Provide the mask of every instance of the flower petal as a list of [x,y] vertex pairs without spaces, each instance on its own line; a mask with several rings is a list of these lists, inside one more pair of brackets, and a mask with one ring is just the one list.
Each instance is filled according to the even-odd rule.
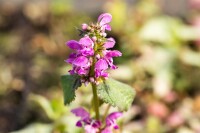
[[87,66],[89,61],[88,58],[87,58],[83,56],[80,56],[78,57],[74,60],[72,64],[77,66],[86,67]]
[[112,70],[113,68],[113,70],[118,68],[116,65],[112,64],[110,66]]
[[92,123],[92,126],[96,128],[99,128],[101,126],[101,122],[96,120],[95,119]]
[[115,40],[113,38],[108,38],[106,43],[105,41],[104,47],[107,49],[108,48],[113,48],[115,44]]
[[122,116],[122,113],[120,112],[114,112],[110,114],[109,114],[106,119],[106,126],[111,127],[115,128],[113,129],[118,129],[119,128],[116,122],[117,119]]
[[74,70],[70,70],[68,71],[70,75],[74,75],[75,74]]
[[100,22],[100,26],[102,26],[110,22],[111,22],[112,18],[112,15],[108,13],[103,13],[105,14],[101,14],[98,18],[98,22]]
[[111,120],[115,120],[122,116],[122,113],[120,112],[114,112],[110,114],[106,117],[109,118]]
[[101,75],[102,77],[106,78],[110,75],[106,72],[102,72]]
[[79,107],[80,108],[76,108],[70,111],[78,117],[81,117],[82,119],[87,118],[91,117],[90,116],[88,112],[83,108]]
[[78,72],[76,73],[80,75],[84,75],[88,74],[89,70],[81,67],[75,72]]
[[87,36],[84,37],[79,40],[79,44],[80,44],[85,47],[90,47],[91,49],[94,45],[93,41]]
[[72,53],[68,56],[70,57],[66,60],[64,61],[71,64],[72,64],[72,63],[77,56],[77,54],[76,53]]
[[108,52],[107,50],[106,56],[111,57],[115,57],[122,56],[122,53],[120,51],[116,50],[112,50],[112,52],[110,49]]
[[105,70],[109,67],[108,66],[107,62],[103,59],[99,59],[96,63],[95,65],[95,69],[100,70]]
[[101,132],[104,133],[112,133],[112,130],[111,129],[107,127],[108,128],[106,128]]
[[105,29],[109,31],[111,31],[111,26],[109,24],[105,24]]
[[88,26],[87,24],[83,23],[82,26],[82,30],[86,30]]
[[113,123],[113,128],[115,129],[119,129],[119,126],[115,123],[114,125]]
[[71,40],[67,42],[66,45],[70,47],[70,48],[74,50],[78,50],[82,48],[81,47],[79,43],[75,40]]
[[92,48],[84,48],[78,52],[84,56],[90,56],[94,55],[94,49]]
[[77,120],[76,126],[78,127],[82,127],[83,126],[82,121],[83,120],[79,120],[78,122]]
[[97,133],[98,129],[99,128],[92,127],[92,125],[86,125],[84,128],[86,132],[87,133]]

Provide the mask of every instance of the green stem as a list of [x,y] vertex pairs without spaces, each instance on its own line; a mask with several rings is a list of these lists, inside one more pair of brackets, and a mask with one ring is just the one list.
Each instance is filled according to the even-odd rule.
[[104,122],[108,114],[110,107],[111,107],[110,104],[109,104],[106,109],[104,115],[103,120],[102,118],[102,122]]
[[93,92],[93,102],[94,108],[96,115],[96,120],[99,120],[99,101],[97,93],[97,88],[95,84],[93,83],[91,83]]

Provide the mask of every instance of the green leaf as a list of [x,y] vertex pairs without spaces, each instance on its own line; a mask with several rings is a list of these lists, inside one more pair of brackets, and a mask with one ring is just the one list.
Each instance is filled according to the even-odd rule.
[[129,110],[128,109],[131,105],[135,96],[135,92],[133,88],[125,84],[120,82],[113,79],[108,79],[98,85],[97,87],[98,93],[100,97],[103,101],[112,105],[112,106],[116,106],[120,109],[119,110],[125,111]]
[[51,106],[50,102],[44,97],[39,95],[34,94],[30,94],[29,97],[29,102],[30,100],[31,104],[33,104],[37,105],[37,109],[39,107],[44,111],[48,118],[53,119],[51,120],[55,120],[57,118],[55,113]]
[[32,123],[34,124],[31,124],[24,128],[20,130],[11,132],[12,133],[52,133],[53,129],[53,125],[51,124],[36,123]]
[[77,75],[65,75],[61,76],[61,84],[63,89],[64,95],[64,102],[65,106],[66,104],[70,104],[75,98],[75,91],[79,86],[80,88],[81,84],[80,77]]

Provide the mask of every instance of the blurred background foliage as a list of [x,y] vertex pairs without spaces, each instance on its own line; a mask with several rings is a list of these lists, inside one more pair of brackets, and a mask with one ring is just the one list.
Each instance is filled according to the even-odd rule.
[[[77,28],[84,22],[86,23],[96,21],[98,15],[103,12],[108,12],[113,15],[112,30],[107,36],[114,36],[117,42],[115,49],[121,50],[124,56],[115,60],[119,67],[116,71],[110,71],[111,76],[116,79],[123,81],[134,87],[137,92],[136,98],[130,110],[124,114],[124,118],[120,122],[123,127],[122,133],[200,133],[200,37],[200,0],[110,0],[106,1],[92,0],[52,0],[0,0],[0,7],[0,106],[0,132],[27,133],[79,133],[84,132],[80,129],[75,127],[76,117],[71,114],[70,110],[81,105],[83,106],[90,107],[92,97],[90,87],[86,87],[82,86],[77,92],[77,99],[69,106],[64,106],[62,90],[60,84],[60,75],[67,73],[71,66],[64,62],[71,51],[65,46],[65,42],[71,39],[79,39]],[[117,110],[113,107],[110,111]],[[102,111],[105,107],[102,104]]]

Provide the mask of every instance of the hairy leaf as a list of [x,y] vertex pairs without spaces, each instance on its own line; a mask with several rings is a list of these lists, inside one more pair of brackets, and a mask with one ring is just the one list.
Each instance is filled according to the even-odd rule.
[[61,84],[63,89],[64,95],[64,102],[65,106],[66,104],[70,104],[75,98],[75,91],[79,86],[80,88],[81,84],[80,77],[77,75],[65,75],[61,76]]
[[107,80],[101,83],[97,86],[98,93],[100,97],[103,101],[112,105],[113,106],[117,106],[120,110],[125,111],[129,110],[128,109],[131,105],[135,96],[135,92],[133,88],[125,84],[120,82],[113,79],[107,79]]

